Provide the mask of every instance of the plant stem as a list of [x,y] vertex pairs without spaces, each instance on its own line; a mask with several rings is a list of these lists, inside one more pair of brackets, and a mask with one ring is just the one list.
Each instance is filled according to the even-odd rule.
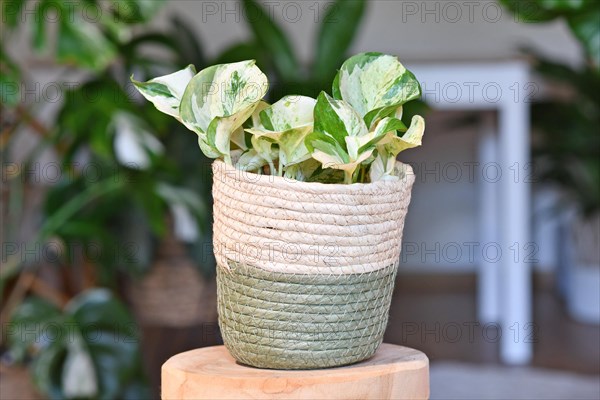
[[278,175],[280,178],[283,174],[283,163],[281,162],[282,158],[282,151],[280,147],[279,152],[279,157],[278,164],[279,164]]
[[350,171],[344,170],[344,177],[345,175],[344,183],[347,184],[352,184],[353,182],[353,171]]

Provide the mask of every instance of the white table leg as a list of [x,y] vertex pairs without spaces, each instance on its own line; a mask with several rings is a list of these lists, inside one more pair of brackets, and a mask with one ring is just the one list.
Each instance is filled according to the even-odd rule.
[[[532,359],[532,335],[533,330],[531,306],[531,267],[526,258],[530,250],[530,189],[527,178],[530,154],[529,123],[529,107],[521,98],[513,99],[506,97],[499,113],[499,157],[503,170],[503,176],[498,186],[499,192],[500,243],[503,251],[501,262],[501,323],[502,331],[500,355],[502,361],[509,364],[526,364]],[[527,80],[527,73],[523,68],[512,72],[521,88]]]
[[[479,204],[479,235],[478,252],[479,258],[478,263],[477,306],[478,318],[481,323],[496,323],[500,321],[500,295],[499,270],[500,266],[496,255],[491,253],[496,252],[494,247],[498,242],[499,238],[498,231],[498,197],[499,193],[496,175],[499,170],[497,160],[497,138],[494,120],[492,114],[487,113],[481,127],[481,135],[479,139],[478,160],[480,165],[479,184],[480,195]],[[483,252],[491,248],[489,255]]]

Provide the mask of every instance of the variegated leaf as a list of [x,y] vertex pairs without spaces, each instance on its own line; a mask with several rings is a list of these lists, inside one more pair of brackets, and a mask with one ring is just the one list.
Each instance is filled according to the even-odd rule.
[[196,73],[194,65],[190,65],[184,69],[168,75],[155,78],[145,82],[139,82],[131,78],[132,83],[145,98],[154,104],[157,109],[162,112],[181,120],[179,110],[181,100],[184,92],[188,84]]
[[283,167],[303,161],[310,157],[309,153],[304,144],[304,138],[313,130],[313,118],[314,108],[316,101],[310,97],[302,96],[286,96],[259,113],[259,123],[245,130],[258,138],[268,138],[278,145],[280,151],[279,156],[280,168],[279,172],[283,173]]
[[369,133],[368,137],[368,141],[363,145],[363,149],[367,149],[377,145],[380,145],[382,141],[386,140],[387,136],[394,137],[397,135],[397,131],[405,132],[407,129],[403,122],[399,119],[392,117],[385,117],[377,123],[374,127]]
[[290,179],[294,179],[298,181],[307,181],[322,164],[315,159],[309,158],[307,160],[288,166],[285,171],[284,177]]
[[337,100],[329,96],[324,91],[318,97],[315,112],[314,132],[308,135],[305,143],[313,158],[321,162],[324,168],[340,169],[345,172],[345,183],[351,183],[354,172],[358,166],[372,154],[375,146],[365,147],[373,138],[373,134],[368,131],[366,124],[350,104],[342,100]]
[[243,126],[239,128],[233,133],[231,137],[231,141],[240,149],[244,151],[248,150],[251,146],[251,133],[246,132],[244,128],[251,128],[260,126],[260,119],[259,115],[261,111],[262,111],[270,106],[267,102],[261,100],[256,107],[253,112],[251,117],[245,122]]
[[274,163],[278,156],[279,152],[275,144],[272,139],[266,137],[262,137],[252,136],[251,140],[252,148],[257,154],[265,160],[266,164],[262,164],[264,165],[268,164],[271,170],[272,175],[276,170]]
[[411,119],[411,124],[407,131],[401,136],[391,132],[387,133],[386,137],[379,142],[379,146],[384,146],[386,152],[395,156],[402,151],[407,149],[416,147],[421,145],[425,127],[425,122],[422,116],[416,115]]
[[[249,149],[241,154],[235,165],[237,169],[244,171],[256,171],[264,166],[269,164],[269,161],[254,149]],[[272,160],[276,155],[276,153],[272,153],[267,157]]]
[[400,106],[408,101],[419,98],[421,94],[421,88],[414,75],[401,64],[396,57],[379,53],[361,53],[350,58],[344,63],[334,80],[332,91],[335,98],[346,101],[354,108],[370,127],[378,120],[397,113]]
[[394,126],[393,121],[388,123],[389,118],[382,120],[378,126],[385,122],[386,126],[381,128],[382,131],[387,131],[384,138],[380,140],[377,149],[377,156],[372,165],[370,171],[370,178],[372,182],[380,180],[391,179],[390,177],[395,176],[396,157],[401,151],[421,145],[425,127],[425,121],[421,116],[416,115],[411,119],[411,124],[407,131],[401,136],[397,135],[396,131],[388,130],[389,126]]
[[185,125],[199,135],[205,147],[211,148],[207,155],[212,158],[216,154],[224,157],[226,162],[231,164],[230,153],[230,142],[232,134],[237,131],[252,114],[265,94],[268,88],[267,78],[255,64],[254,60],[218,65],[204,69],[192,78],[185,91],[181,102],[180,111],[182,120]]

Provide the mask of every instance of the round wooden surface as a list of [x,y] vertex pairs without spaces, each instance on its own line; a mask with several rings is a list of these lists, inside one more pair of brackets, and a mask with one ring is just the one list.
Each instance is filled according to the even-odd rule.
[[342,367],[316,370],[271,370],[254,368],[237,363],[230,355],[224,346],[216,346],[193,350],[173,356],[162,367],[162,399],[427,399],[429,394],[429,366],[428,359],[423,353],[413,349],[396,345],[382,344],[373,357],[360,363]]

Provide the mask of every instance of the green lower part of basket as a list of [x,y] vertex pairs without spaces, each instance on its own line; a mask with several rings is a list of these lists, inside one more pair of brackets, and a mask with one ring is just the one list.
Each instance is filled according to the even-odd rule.
[[229,262],[229,271],[221,267],[217,267],[219,325],[225,345],[233,357],[239,362],[260,368],[281,369],[312,369],[334,367],[355,363],[371,357],[381,343],[387,325],[389,308],[397,269],[396,264],[370,273],[343,275],[313,275],[274,273],[255,267]]

